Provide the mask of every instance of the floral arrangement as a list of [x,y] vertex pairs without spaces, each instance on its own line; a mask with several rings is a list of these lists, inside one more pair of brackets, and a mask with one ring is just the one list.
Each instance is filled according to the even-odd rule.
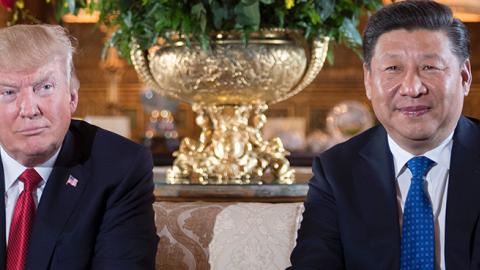
[[[133,37],[143,49],[148,49],[157,42],[159,37],[170,41],[172,32],[180,33],[186,39],[187,45],[192,41],[200,43],[203,48],[209,48],[210,34],[221,31],[238,31],[247,43],[249,34],[262,28],[285,28],[301,30],[307,39],[319,36],[328,36],[333,40],[355,50],[361,45],[361,37],[357,29],[359,18],[362,13],[377,10],[382,4],[382,0],[95,0],[45,0],[55,6],[55,13],[58,21],[66,13],[78,13],[79,9],[87,9],[92,12],[100,11],[100,23],[115,29],[106,46],[115,46],[124,58],[129,59],[130,45]],[[24,14],[23,0],[0,0],[0,4],[9,9],[15,14]],[[22,17],[18,15],[14,19]]]

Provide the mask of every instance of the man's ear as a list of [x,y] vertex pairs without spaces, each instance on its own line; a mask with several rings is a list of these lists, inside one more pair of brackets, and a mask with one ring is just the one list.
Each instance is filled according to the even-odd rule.
[[470,60],[468,59],[467,58],[463,64],[462,63],[461,69],[462,87],[463,92],[465,96],[467,96],[470,90],[471,85],[472,81],[472,77]]
[[73,114],[76,110],[78,103],[78,92],[80,84],[76,74],[73,73],[71,77],[70,84],[70,105],[71,113]]
[[369,66],[365,63],[363,64],[364,80],[365,92],[368,99],[371,100],[371,71]]

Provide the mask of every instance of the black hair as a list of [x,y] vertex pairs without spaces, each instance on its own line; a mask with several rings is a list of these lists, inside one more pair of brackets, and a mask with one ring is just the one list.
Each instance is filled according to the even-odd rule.
[[364,63],[369,67],[378,38],[383,34],[390,31],[400,29],[404,29],[408,31],[420,29],[435,30],[445,31],[452,45],[452,52],[462,62],[469,58],[469,51],[470,43],[468,31],[463,23],[458,19],[453,17],[452,10],[447,6],[433,1],[407,0],[408,1],[396,2],[384,7],[371,16],[366,26],[363,37],[363,43]]

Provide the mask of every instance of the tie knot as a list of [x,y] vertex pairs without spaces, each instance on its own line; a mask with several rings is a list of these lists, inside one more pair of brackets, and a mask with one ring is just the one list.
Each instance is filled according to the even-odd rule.
[[36,189],[38,185],[42,180],[42,178],[37,172],[34,168],[28,168],[20,175],[18,179],[24,183],[24,190],[27,192],[31,192],[35,189]]
[[435,163],[435,162],[424,156],[416,156],[411,159],[407,162],[407,166],[410,170],[412,172],[413,178],[423,178]]

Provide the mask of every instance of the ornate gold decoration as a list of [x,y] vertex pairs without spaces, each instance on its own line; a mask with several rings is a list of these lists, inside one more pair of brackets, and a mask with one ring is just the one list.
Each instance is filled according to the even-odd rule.
[[167,181],[171,183],[189,183],[193,182],[222,184],[233,183],[262,183],[264,174],[269,169],[276,182],[290,184],[294,182],[294,173],[285,157],[288,153],[278,138],[264,140],[260,132],[266,120],[265,112],[269,104],[283,100],[297,94],[313,81],[323,65],[328,45],[328,38],[317,39],[308,44],[298,32],[280,29],[258,31],[251,36],[247,47],[238,34],[232,33],[217,34],[211,45],[211,50],[205,51],[193,42],[189,48],[181,40],[173,44],[165,44],[161,42],[147,52],[140,50],[138,44],[133,43],[131,57],[136,70],[143,81],[161,93],[193,104],[193,110],[197,113],[196,122],[202,129],[199,139],[184,138],[179,149],[175,154],[176,158],[173,167],[167,172]]

